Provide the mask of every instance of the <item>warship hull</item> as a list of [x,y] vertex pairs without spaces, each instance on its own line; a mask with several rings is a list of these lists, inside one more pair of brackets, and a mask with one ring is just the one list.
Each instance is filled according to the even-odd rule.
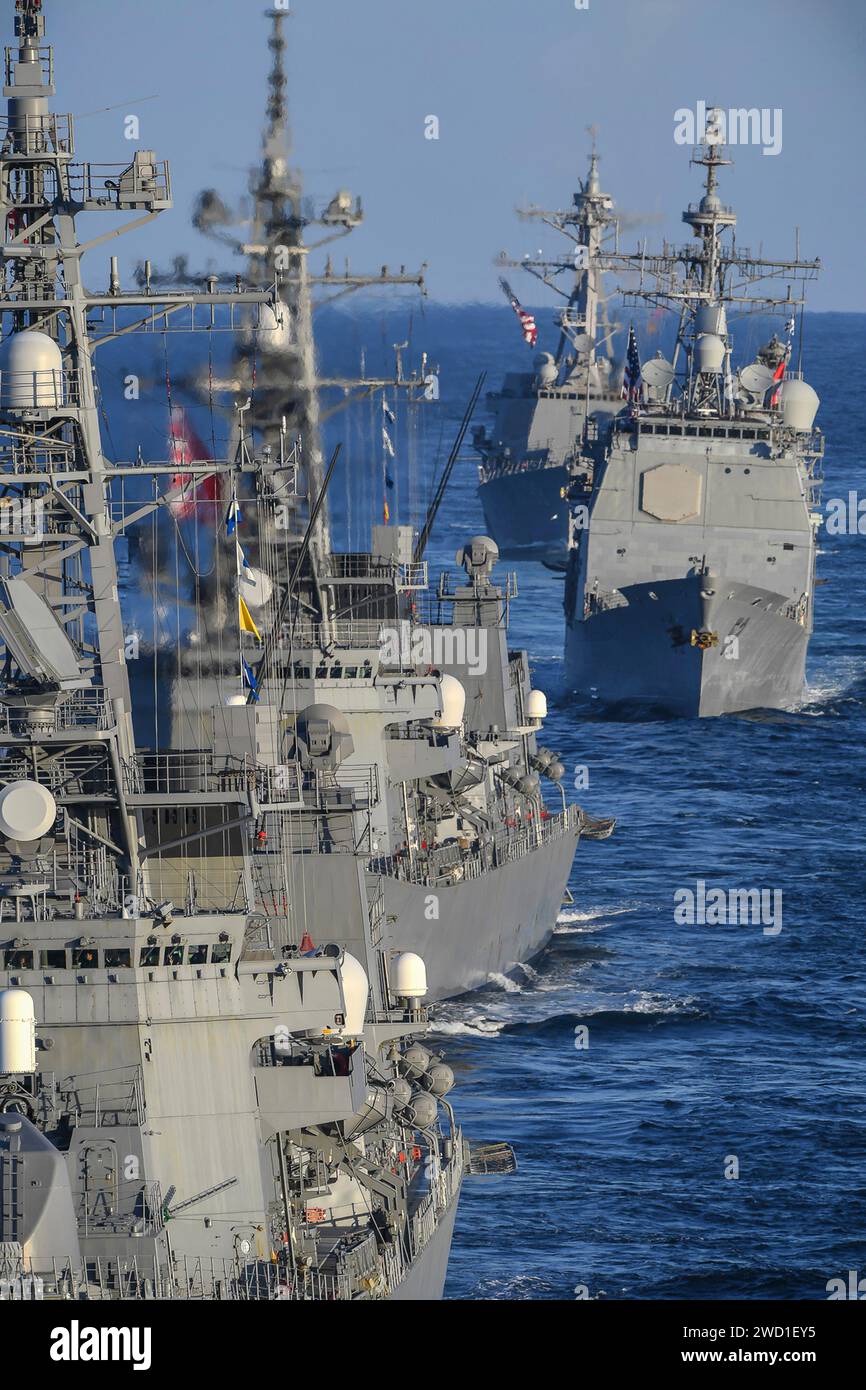
[[[804,690],[808,629],[790,614],[790,597],[721,577],[688,576],[682,579],[627,586],[620,591],[628,603],[592,614],[566,628],[565,674],[568,690],[614,705],[623,703],[645,705],[668,714],[687,717],[707,717],[759,708],[786,709],[796,704]],[[692,642],[692,634],[706,634],[710,644],[704,648]]]
[[560,912],[578,841],[578,829],[568,829],[560,836],[541,845],[529,855],[486,872],[482,878],[434,887],[387,877],[384,882],[386,912],[396,916],[395,943],[399,949],[417,952],[426,961],[430,1000],[441,1000],[481,988],[537,955],[549,941]]
[[406,1276],[394,1290],[388,1301],[440,1301],[443,1295],[460,1191],[458,1186],[447,1209],[441,1214],[436,1229],[427,1243],[416,1257]]
[[568,506],[560,492],[569,482],[568,471],[562,464],[495,476],[480,484],[478,494],[483,509],[488,532],[496,542],[503,557],[540,560],[551,568],[565,570],[568,550]]

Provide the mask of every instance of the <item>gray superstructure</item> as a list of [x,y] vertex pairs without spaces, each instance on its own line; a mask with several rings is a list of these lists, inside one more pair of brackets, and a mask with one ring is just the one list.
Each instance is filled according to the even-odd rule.
[[[819,399],[789,359],[801,297],[791,296],[791,282],[812,279],[820,265],[795,257],[772,260],[754,256],[732,239],[737,216],[717,195],[717,172],[726,163],[715,124],[708,124],[706,143],[692,158],[707,170],[703,197],[682,215],[696,238],[688,245],[632,255],[605,253],[605,267],[640,274],[640,286],[628,294],[679,313],[679,327],[672,362],[659,355],[627,378],[631,399],[604,439],[587,439],[582,455],[573,465],[570,492],[572,546],[566,580],[566,683],[571,690],[611,703],[634,702],[679,715],[706,716],[759,707],[788,708],[803,695],[806,653],[813,622],[818,493],[823,440],[813,425]],[[728,311],[785,315],[779,330],[750,363],[734,369]],[[752,285],[766,279],[783,281],[785,294],[754,292]]]
[[[360,218],[360,202],[343,191],[318,215],[303,195],[301,175],[290,163],[282,14],[273,13],[273,58],[262,163],[252,171],[253,216],[249,239],[232,231],[230,216],[216,192],[202,195],[199,219],[250,264],[254,282],[277,276],[285,327],[240,339],[233,364],[243,403],[241,447],[254,439],[266,488],[238,479],[238,529],[247,562],[238,579],[263,640],[247,653],[260,692],[281,692],[286,736],[315,709],[324,729],[346,722],[335,775],[344,780],[340,816],[325,818],[321,807],[303,818],[297,850],[353,854],[363,866],[371,892],[382,890],[396,945],[424,956],[433,1000],[475,989],[537,955],[552,935],[565,896],[578,839],[605,837],[613,824],[566,805],[559,783],[565,771],[554,752],[537,743],[547,709],[543,692],[532,692],[528,658],[508,646],[508,612],[517,589],[513,576],[496,582],[497,547],[486,537],[471,538],[458,559],[466,574],[457,586],[446,576],[431,590],[423,539],[405,524],[374,525],[369,550],[341,554],[331,538],[318,422],[338,398],[398,391],[418,395],[428,374],[397,371],[392,379],[326,377],[316,369],[311,292],[326,302],[374,284],[421,284],[421,273],[334,274],[329,257],[320,271],[315,251],[350,232]],[[210,659],[217,641],[212,604],[200,605],[206,636],[184,651],[181,680],[172,694],[172,719],[179,740],[200,681],[211,681],[215,702],[232,694]],[[553,794],[553,809],[545,804],[542,778]],[[313,916],[314,935],[328,924]]]
[[[292,674],[262,681],[252,701],[247,671],[256,651],[238,594],[244,567],[232,533],[241,481],[252,482],[266,536],[281,498],[267,450],[256,451],[240,410],[233,457],[185,461],[178,492],[178,459],[110,461],[102,444],[93,356],[104,345],[134,331],[228,332],[282,319],[277,286],[124,291],[114,261],[105,293],[84,289],[78,215],[121,213],[125,231],[171,206],[169,166],[144,149],[120,167],[77,162],[72,117],[51,112],[55,68],[40,0],[16,0],[16,45],[6,50],[7,116],[0,121],[0,193],[5,265],[0,301],[4,341],[0,378],[0,465],[4,487],[0,608],[0,1298],[340,1300],[441,1297],[467,1149],[447,1099],[454,1077],[417,1039],[427,1028],[424,961],[396,946],[393,922],[359,852],[330,852],[357,806],[373,803],[370,776],[341,780],[342,733],[310,710],[296,721]],[[153,655],[151,676],[163,718],[137,719],[145,688],[127,621],[117,551],[138,532],[139,553],[162,529],[195,573],[154,567],[153,604],[167,638]],[[220,483],[184,532],[185,492],[208,478]]]
[[[499,263],[524,268],[567,300],[554,319],[560,333],[555,353],[541,352],[535,358],[532,372],[508,373],[500,390],[489,397],[493,413],[492,425],[475,429],[472,444],[481,457],[478,492],[489,532],[505,556],[540,560],[550,568],[565,569],[568,556],[569,514],[564,492],[570,482],[569,465],[579,453],[587,420],[602,424],[618,412],[621,402],[610,352],[612,329],[607,320],[598,255],[617,227],[611,197],[601,189],[598,172],[598,156],[593,148],[587,180],[581,182],[570,209],[559,211],[530,208],[525,214],[552,226],[574,244],[571,253],[559,259],[527,258]],[[573,279],[568,291],[560,287],[561,276]]]

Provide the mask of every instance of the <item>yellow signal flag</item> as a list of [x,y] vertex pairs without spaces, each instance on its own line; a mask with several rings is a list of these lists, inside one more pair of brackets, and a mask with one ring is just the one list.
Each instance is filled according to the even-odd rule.
[[258,629],[243,598],[239,596],[239,617],[240,627],[242,631],[252,634],[258,641],[262,640]]

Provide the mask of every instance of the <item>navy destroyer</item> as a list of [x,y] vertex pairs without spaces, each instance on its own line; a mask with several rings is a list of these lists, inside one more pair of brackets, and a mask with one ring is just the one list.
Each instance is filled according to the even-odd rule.
[[[606,838],[613,824],[565,803],[561,760],[537,739],[547,712],[545,693],[532,689],[527,655],[508,647],[508,618],[518,590],[513,576],[495,576],[498,548],[489,537],[469,537],[457,557],[463,578],[443,575],[432,585],[425,551],[457,450],[453,450],[420,532],[393,519],[372,526],[370,548],[344,553],[335,548],[328,516],[333,463],[325,471],[319,419],[358,395],[422,394],[431,386],[429,369],[377,378],[328,376],[317,370],[312,295],[322,304],[372,285],[422,283],[422,272],[368,275],[333,268],[330,246],[361,221],[361,202],[342,190],[317,214],[291,161],[283,14],[275,11],[270,41],[273,58],[262,160],[251,173],[252,224],[240,226],[216,190],[199,199],[198,223],[248,263],[253,284],[278,274],[283,324],[238,339],[230,386],[244,398],[243,425],[258,441],[274,505],[264,505],[261,490],[240,478],[236,500],[236,539],[241,548],[238,582],[257,641],[248,644],[246,699],[255,704],[267,689],[278,692],[289,727],[315,722],[341,789],[331,789],[343,821],[309,818],[298,832],[296,851],[352,855],[364,870],[370,895],[382,893],[396,944],[425,958],[431,1000],[481,987],[539,954],[552,935],[564,898],[578,840]],[[186,683],[211,678],[217,630],[187,649],[172,703],[174,725],[180,730],[193,697]],[[330,904],[309,899],[313,931],[326,930]],[[313,253],[330,248],[320,270]],[[207,601],[202,601],[201,622],[210,622]]]
[[[600,252],[618,233],[612,198],[600,188],[597,153],[593,144],[589,172],[573,199],[573,206],[565,210],[526,209],[524,215],[548,224],[573,243],[573,249],[563,258],[526,257],[516,262],[502,256],[499,264],[523,268],[566,300],[554,319],[559,332],[556,353],[542,352],[534,358],[533,371],[508,373],[500,391],[489,398],[493,413],[492,425],[475,428],[472,443],[480,458],[478,492],[488,529],[504,556],[539,560],[552,569],[565,570],[568,557],[569,511],[564,492],[570,483],[569,466],[580,455],[586,422],[601,428],[622,406],[609,346],[617,326],[608,322],[599,261]],[[569,289],[562,289],[562,277],[571,277]],[[533,346],[535,337],[524,335]]]
[[[79,241],[79,215],[121,215],[108,237],[146,223],[172,205],[169,165],[142,148],[117,167],[78,161],[72,117],[51,111],[55,69],[41,0],[16,0],[16,43],[5,51],[7,114],[0,123],[0,196],[4,251],[0,400],[3,518],[0,599],[0,1298],[363,1301],[441,1297],[455,1212],[469,1153],[447,1098],[454,1076],[418,1039],[427,1029],[425,963],[395,943],[402,928],[354,843],[342,854],[349,822],[378,805],[377,768],[346,764],[352,740],[335,715],[296,697],[292,665],[265,669],[248,587],[255,579],[238,536],[240,494],[257,498],[260,540],[275,533],[293,456],[255,440],[246,422],[249,398],[238,397],[233,451],[197,457],[111,460],[103,443],[94,355],[132,332],[193,335],[278,330],[285,320],[276,284],[123,289],[115,259],[104,292],[85,289],[81,261],[105,236]],[[403,686],[431,746],[440,745],[432,717],[444,707],[443,677]],[[148,599],[161,640],[140,650],[141,605]],[[509,1167],[507,1149],[477,1151],[470,1167]],[[402,685],[380,681],[383,707]]]
[[[683,716],[711,716],[756,708],[791,708],[803,695],[807,646],[812,631],[822,436],[814,426],[818,397],[791,359],[798,312],[802,329],[803,294],[791,290],[818,274],[819,261],[756,256],[735,241],[736,214],[719,197],[716,183],[726,160],[717,111],[710,111],[704,140],[691,159],[705,170],[704,195],[682,214],[695,239],[655,254],[604,253],[604,266],[640,276],[625,298],[676,311],[679,327],[671,361],[660,354],[640,367],[636,335],[631,334],[626,386],[629,401],[602,442],[590,440],[573,464],[570,488],[571,546],[566,582],[566,679],[570,690],[611,703],[634,702]],[[778,315],[778,330],[752,361],[735,370],[728,314]],[[783,282],[783,293],[754,288],[765,280]]]

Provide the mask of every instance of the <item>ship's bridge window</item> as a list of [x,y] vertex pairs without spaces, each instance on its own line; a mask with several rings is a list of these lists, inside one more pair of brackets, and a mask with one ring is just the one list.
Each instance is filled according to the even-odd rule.
[[7,949],[5,952],[5,967],[7,970],[12,969],[33,969],[33,964],[34,954],[32,950],[16,949]]
[[757,438],[755,429],[743,429],[742,434],[742,439],[753,439]]
[[231,956],[231,943],[219,943],[212,946],[211,951],[211,963],[220,964],[229,961]]
[[697,427],[693,426],[687,426],[684,432],[687,436],[696,436],[698,433]]
[[74,949],[72,954],[73,964],[73,968],[98,968],[99,963],[98,950],[94,948],[89,947]]
[[699,430],[700,437],[711,437],[713,434],[713,430],[708,427],[701,427]]
[[131,967],[131,950],[128,948],[106,948],[104,954],[104,961],[106,968],[127,968]]
[[316,667],[316,678],[320,679],[328,677],[328,667],[323,664]]
[[164,949],[163,960],[163,964],[173,966],[183,964],[184,949],[183,945],[177,944],[172,944]]
[[296,679],[302,680],[306,680],[310,679],[310,668],[300,664],[296,664],[294,668],[294,674]]
[[358,668],[355,666],[347,666],[344,673],[346,679],[357,679],[358,675]]
[[342,666],[338,664],[333,667],[331,673],[331,677],[336,680],[341,679],[343,674],[343,670]]
[[196,944],[189,947],[188,963],[191,965],[200,965],[207,963],[207,951],[208,949],[206,944]]
[[66,951],[62,949],[50,949],[41,951],[41,964],[43,968],[56,969],[62,969],[66,968]]
[[159,962],[159,946],[146,946],[141,949],[139,962],[142,967],[158,966]]

